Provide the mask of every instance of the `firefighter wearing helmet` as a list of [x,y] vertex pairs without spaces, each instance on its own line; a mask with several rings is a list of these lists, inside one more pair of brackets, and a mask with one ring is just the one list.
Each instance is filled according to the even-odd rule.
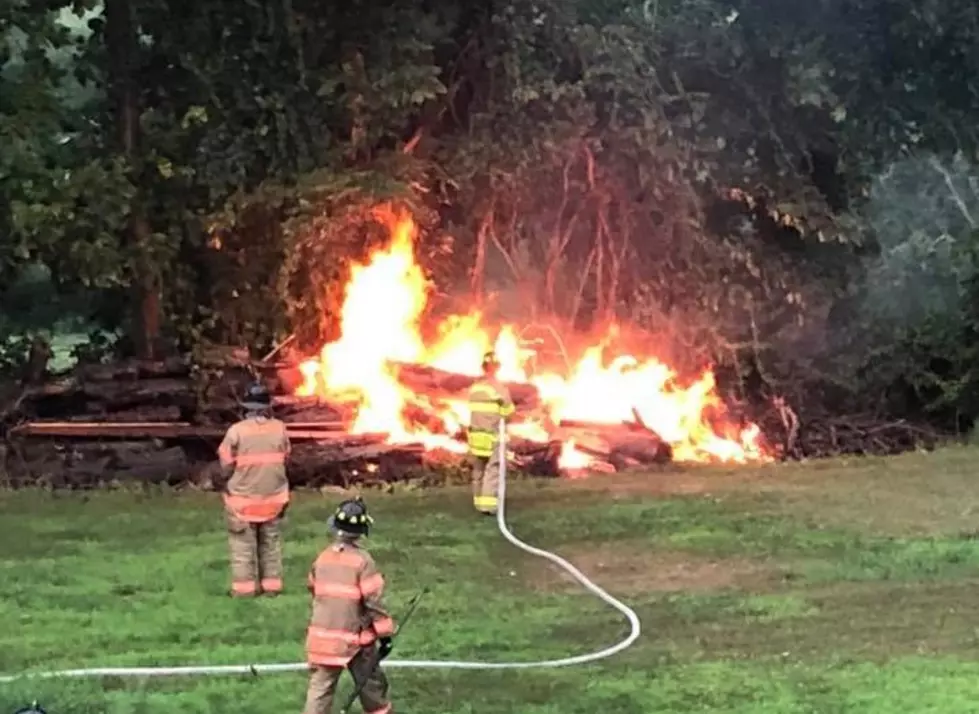
[[365,714],[390,714],[393,710],[388,695],[388,681],[379,663],[391,653],[395,624],[383,603],[384,580],[371,555],[359,546],[360,537],[368,535],[373,521],[360,497],[342,502],[328,522],[335,541],[318,555],[308,575],[308,588],[313,597],[311,620],[307,633],[306,650],[310,676],[304,714],[329,714],[339,678],[344,669],[349,669],[356,683],[363,686],[359,695]]
[[498,507],[497,492],[500,468],[498,448],[499,422],[514,413],[515,408],[508,389],[497,377],[499,363],[493,351],[485,353],[482,365],[483,376],[471,387],[468,398],[471,417],[468,433],[468,444],[473,472],[473,503],[476,510],[487,515],[494,515]]
[[290,495],[286,471],[286,461],[291,450],[285,424],[271,416],[271,397],[264,385],[257,383],[249,387],[241,404],[245,411],[244,418],[229,428],[218,450],[224,484],[224,500],[229,538],[233,597],[250,597],[262,594],[273,596],[282,592],[283,565],[281,522],[288,504]]

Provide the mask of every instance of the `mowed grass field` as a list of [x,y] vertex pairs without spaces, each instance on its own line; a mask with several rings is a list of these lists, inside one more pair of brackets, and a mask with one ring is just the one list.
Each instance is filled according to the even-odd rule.
[[[404,714],[593,714],[599,712],[723,712],[731,714],[979,713],[979,450],[960,448],[888,459],[860,459],[746,469],[683,469],[570,482],[511,483],[510,520],[518,537],[558,552],[638,611],[644,631],[636,646],[606,661],[578,668],[488,672],[390,669],[396,709]],[[286,662],[300,661],[309,605],[303,582],[309,564],[326,541],[325,521],[339,494],[300,494],[290,512],[287,528],[287,594],[278,599],[232,601],[225,596],[228,574],[221,507],[215,494],[17,492],[0,495],[0,673],[68,667]],[[566,656],[608,646],[628,632],[624,620],[547,563],[515,550],[498,535],[493,521],[473,517],[466,488],[366,495],[377,520],[369,545],[388,579],[388,601],[395,612],[423,585],[433,589],[397,642],[393,658],[531,660]],[[50,714],[238,712],[301,712],[306,684],[304,673],[235,677],[37,681],[0,684],[0,714],[37,699]]]

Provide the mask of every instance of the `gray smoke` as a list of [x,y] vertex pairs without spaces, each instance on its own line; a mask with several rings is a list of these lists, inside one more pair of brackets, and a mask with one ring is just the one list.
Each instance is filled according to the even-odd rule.
[[960,154],[944,159],[934,156],[912,157],[893,164],[873,182],[863,216],[880,245],[882,255],[870,266],[865,306],[875,318],[896,326],[913,327],[928,319],[953,316],[964,308],[965,283],[976,275],[976,256],[979,240],[979,172],[974,164]]

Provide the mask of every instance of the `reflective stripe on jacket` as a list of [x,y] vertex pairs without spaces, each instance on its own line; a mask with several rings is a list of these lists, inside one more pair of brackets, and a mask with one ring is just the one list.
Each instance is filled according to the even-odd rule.
[[277,516],[289,500],[289,487],[286,472],[286,460],[291,450],[285,424],[281,421],[263,416],[253,416],[236,423],[229,428],[218,450],[218,454],[222,468],[233,469],[233,473],[226,487],[225,504],[238,518],[247,522],[265,522]]
[[516,409],[505,384],[494,378],[484,378],[473,384],[469,392],[469,406],[471,415],[468,436],[469,452],[476,456],[489,456],[496,446],[500,420],[512,414]]
[[355,544],[341,540],[333,544],[318,556],[308,575],[308,588],[313,596],[312,615],[307,633],[306,648],[308,664],[344,667],[361,648],[371,644],[379,637],[392,636],[396,626],[383,604],[384,579],[370,555]]

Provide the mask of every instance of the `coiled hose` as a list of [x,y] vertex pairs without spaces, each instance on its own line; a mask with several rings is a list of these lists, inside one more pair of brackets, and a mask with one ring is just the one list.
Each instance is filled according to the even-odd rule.
[[[532,546],[518,539],[510,530],[506,522],[506,425],[501,419],[498,442],[500,471],[498,495],[497,525],[504,538],[519,549],[552,562],[564,570],[599,599],[622,614],[630,624],[630,633],[618,643],[597,651],[558,659],[518,662],[494,662],[455,660],[408,660],[388,659],[383,663],[386,668],[491,670],[514,669],[550,668],[575,666],[608,658],[630,647],[638,638],[641,632],[641,622],[633,610],[597,585],[564,558],[543,549]],[[156,677],[186,675],[223,675],[298,672],[308,670],[306,662],[226,665],[196,665],[149,667],[101,667],[1,676],[0,683],[26,677]]]

